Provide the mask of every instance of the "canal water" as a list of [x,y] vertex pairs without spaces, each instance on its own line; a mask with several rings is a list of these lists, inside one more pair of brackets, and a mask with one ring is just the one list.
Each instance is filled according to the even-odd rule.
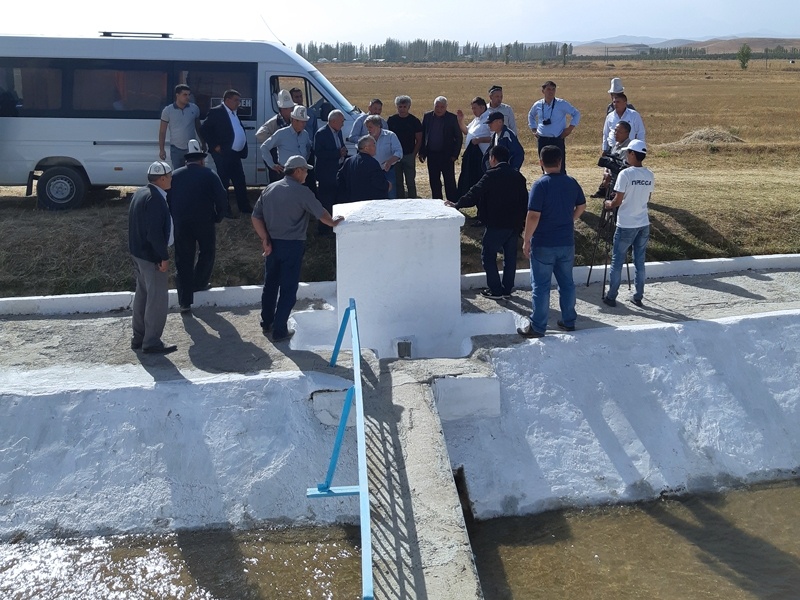
[[[504,518],[468,524],[486,600],[569,599],[727,599],[792,600],[800,597],[800,484],[799,480],[713,495],[680,499],[665,499],[646,504],[553,512],[527,518]],[[360,598],[360,556],[358,527],[250,531],[243,533],[216,531],[143,536],[117,536],[0,543],[0,598],[19,600],[203,599],[235,600],[300,598],[349,600]]]
[[791,600],[800,598],[800,480],[719,494],[681,499],[665,499],[646,504],[553,512],[526,518],[503,518],[470,524],[470,535],[486,600],[571,599],[668,599],[672,600],[723,599]]

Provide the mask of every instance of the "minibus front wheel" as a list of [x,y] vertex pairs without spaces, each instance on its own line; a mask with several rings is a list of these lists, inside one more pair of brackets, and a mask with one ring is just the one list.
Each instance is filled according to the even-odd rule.
[[75,208],[81,204],[87,190],[88,184],[84,175],[76,169],[68,167],[49,167],[39,177],[37,183],[37,194],[39,207],[48,210],[63,210]]

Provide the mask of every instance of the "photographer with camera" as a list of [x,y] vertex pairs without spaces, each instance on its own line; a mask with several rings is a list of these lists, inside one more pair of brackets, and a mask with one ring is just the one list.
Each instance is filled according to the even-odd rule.
[[598,161],[598,166],[604,167],[604,174],[601,183],[596,192],[591,195],[592,198],[606,198],[610,187],[616,176],[620,171],[628,166],[626,159],[627,154],[626,149],[630,141],[630,133],[631,127],[629,123],[625,121],[620,121],[615,127],[614,131],[615,141],[613,147],[603,153],[601,157]]
[[[550,145],[555,146],[561,150],[562,159],[560,172],[566,175],[566,165],[565,138],[570,135],[574,128],[580,123],[580,112],[564,99],[556,97],[556,83],[552,81],[546,81],[542,86],[543,98],[534,103],[528,114],[528,123],[537,140],[537,154],[541,154],[543,148]],[[567,115],[570,115],[570,123],[567,127]]]
[[635,292],[631,301],[639,307],[643,306],[643,298],[645,278],[645,253],[649,237],[650,227],[647,206],[654,188],[654,175],[650,170],[642,166],[642,161],[646,158],[647,148],[642,140],[633,140],[627,147],[627,161],[630,166],[619,173],[614,188],[615,194],[613,199],[605,201],[604,208],[609,211],[619,207],[617,214],[616,230],[614,234],[609,289],[602,301],[608,306],[615,307],[621,279],[622,266],[625,261],[628,249],[632,247],[635,272]]

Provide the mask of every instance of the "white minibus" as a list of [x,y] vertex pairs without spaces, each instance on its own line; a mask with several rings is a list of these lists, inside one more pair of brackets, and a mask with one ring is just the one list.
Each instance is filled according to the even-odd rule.
[[169,34],[123,34],[104,32],[97,38],[20,37],[0,36],[0,185],[26,185],[30,196],[35,181],[39,206],[48,209],[67,209],[79,205],[88,188],[145,184],[147,166],[159,157],[158,136],[161,110],[172,101],[175,84],[188,84],[203,120],[209,109],[220,103],[225,89],[237,89],[243,98],[239,113],[247,133],[249,157],[243,162],[248,185],[264,185],[268,179],[254,135],[259,126],[278,112],[276,100],[279,89],[301,88],[306,106],[312,107],[322,127],[330,111],[337,107],[346,115],[345,132],[360,113],[317,69],[293,51],[271,42],[173,39]]

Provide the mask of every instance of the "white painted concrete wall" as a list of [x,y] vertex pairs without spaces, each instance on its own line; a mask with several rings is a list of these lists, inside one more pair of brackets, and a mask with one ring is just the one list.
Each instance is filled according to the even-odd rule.
[[705,492],[731,485],[798,476],[800,464],[800,310],[728,319],[623,328],[603,328],[551,336],[491,352],[492,363],[501,382],[500,418],[470,418],[442,423],[453,468],[463,465],[475,515],[480,518],[533,513],[556,508],[657,498],[662,493]]
[[356,299],[362,346],[376,351],[380,357],[397,357],[397,341],[406,339],[412,343],[411,357],[460,356],[463,337],[461,332],[460,227],[465,220],[461,213],[436,200],[378,200],[337,205],[333,212],[346,218],[336,229],[337,241],[337,303],[340,321],[351,297]]
[[[216,525],[243,528],[269,524],[321,524],[337,522],[358,523],[358,498],[306,499],[305,490],[324,481],[337,427],[321,425],[310,400],[314,391],[346,389],[352,382],[328,374],[291,372],[246,377],[220,376],[154,384],[140,368],[67,369],[60,368],[35,372],[1,374],[0,384],[0,540],[21,532],[29,534],[151,532]],[[348,431],[333,485],[357,485],[357,462],[354,432]]]

